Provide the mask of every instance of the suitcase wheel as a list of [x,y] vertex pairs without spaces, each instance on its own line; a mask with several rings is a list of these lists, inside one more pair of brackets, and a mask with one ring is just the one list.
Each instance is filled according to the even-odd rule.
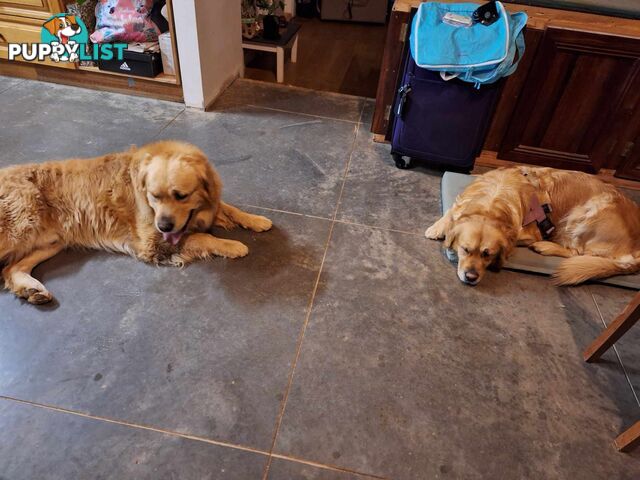
[[412,163],[410,158],[409,157],[405,157],[399,154],[394,154],[391,155],[395,162],[397,168],[402,169],[408,169],[412,168]]

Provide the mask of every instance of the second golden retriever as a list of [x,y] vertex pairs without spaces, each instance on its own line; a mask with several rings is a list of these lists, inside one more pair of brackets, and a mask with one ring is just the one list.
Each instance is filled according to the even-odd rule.
[[[613,187],[588,174],[547,168],[516,167],[493,170],[479,177],[460,194],[451,209],[425,232],[429,239],[444,239],[446,246],[456,251],[458,256],[458,277],[462,281],[473,286],[480,281],[488,268],[499,268],[517,245],[524,245],[541,254],[566,258],[553,275],[555,283],[559,285],[574,285],[589,280],[640,271],[640,207]],[[533,204],[550,204],[552,210],[548,216],[556,228],[548,239],[544,239],[535,221],[530,224],[525,220]]]
[[222,182],[202,151],[190,144],[173,141],[162,141],[125,152],[114,153],[91,159],[79,159],[9,167],[0,170],[0,260],[5,266],[2,272],[6,288],[31,303],[42,304],[52,300],[52,294],[30,274],[34,267],[69,246],[102,249],[129,254],[143,261],[163,265],[182,266],[195,260],[218,256],[233,258],[245,256],[249,249],[241,242],[218,238],[209,233],[213,225],[228,229],[239,226],[259,232],[269,230],[273,224],[267,218],[246,213],[221,201]]

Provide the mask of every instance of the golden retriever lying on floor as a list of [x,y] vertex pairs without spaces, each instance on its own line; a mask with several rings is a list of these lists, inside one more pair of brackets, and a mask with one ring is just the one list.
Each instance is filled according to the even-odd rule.
[[[590,279],[603,278],[619,274],[630,274],[640,271],[640,207],[611,186],[588,174],[547,168],[516,167],[493,170],[479,177],[459,195],[451,209],[425,232],[428,239],[445,239],[445,246],[456,251],[459,259],[457,273],[461,281],[473,285],[479,282],[488,268],[499,269],[516,245],[524,245],[543,255],[566,257],[554,274],[554,282],[559,285],[574,285]],[[545,241],[536,222],[526,223],[535,204],[551,206],[550,220],[556,227]]]
[[221,201],[221,181],[205,156],[196,146],[174,141],[163,141],[121,153],[114,153],[91,159],[80,159],[9,167],[0,170],[0,263],[4,263],[3,276],[6,288],[35,305],[52,301],[52,296],[40,282],[30,275],[34,267],[67,247],[88,247],[126,253],[146,262],[165,265],[182,266],[194,260],[218,256],[233,258],[245,256],[249,248],[237,241],[217,238],[208,233],[213,225],[228,229],[238,225],[259,232],[269,230],[273,224],[267,218],[246,213]]

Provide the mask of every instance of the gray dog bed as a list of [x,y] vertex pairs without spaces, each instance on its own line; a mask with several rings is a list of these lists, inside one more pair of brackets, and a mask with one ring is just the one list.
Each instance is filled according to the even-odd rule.
[[[557,257],[539,255],[525,247],[517,247],[507,262],[504,267],[512,270],[532,272],[546,274],[550,274],[555,271],[562,259]],[[474,176],[450,172],[445,172],[441,182],[441,197],[442,211],[444,212],[450,208],[455,201],[457,195],[461,193],[475,178]],[[597,282],[640,290],[640,274],[633,275],[624,275],[612,277],[604,280],[597,280]]]

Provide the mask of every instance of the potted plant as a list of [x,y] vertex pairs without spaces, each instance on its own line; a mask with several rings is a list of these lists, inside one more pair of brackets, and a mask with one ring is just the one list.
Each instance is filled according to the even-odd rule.
[[275,40],[279,38],[279,24],[277,16],[275,14],[278,9],[283,10],[284,8],[284,2],[281,0],[256,0],[256,6],[260,9],[265,12],[263,19],[263,38],[271,40]]
[[245,38],[250,39],[254,37],[258,32],[259,28],[258,24],[256,20],[256,11],[255,0],[242,0],[242,5],[241,9],[242,13],[242,36]]
[[[66,12],[76,16],[82,20],[87,28],[89,35],[95,30],[96,18],[95,11],[98,0],[76,0],[66,3]],[[80,60],[80,66],[97,66],[96,62],[89,60]],[[91,42],[90,39],[86,47],[87,54],[91,52]]]

